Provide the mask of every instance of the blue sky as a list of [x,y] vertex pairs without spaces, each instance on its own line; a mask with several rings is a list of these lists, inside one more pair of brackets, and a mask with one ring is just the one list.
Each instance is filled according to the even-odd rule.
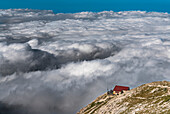
[[132,10],[139,10],[164,12],[169,12],[170,14],[170,0],[1,0],[0,7],[0,9],[19,8],[39,9],[53,10],[54,12],[59,13],[71,13],[85,11],[91,11],[96,12],[105,10],[122,11],[127,10],[125,11]]

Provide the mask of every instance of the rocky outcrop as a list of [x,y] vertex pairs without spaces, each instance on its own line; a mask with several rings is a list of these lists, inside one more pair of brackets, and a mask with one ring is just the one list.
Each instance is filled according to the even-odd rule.
[[109,95],[109,96],[106,94],[103,95],[98,97],[98,98],[88,105],[80,110],[77,114],[139,114],[143,113],[148,114],[154,113],[156,114],[160,113],[165,114],[170,114],[170,82],[166,81],[160,81],[158,82],[149,83],[138,87],[119,95]]

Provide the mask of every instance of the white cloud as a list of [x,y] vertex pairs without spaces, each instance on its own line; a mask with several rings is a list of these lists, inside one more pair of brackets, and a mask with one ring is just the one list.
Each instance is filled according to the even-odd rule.
[[19,105],[23,105],[24,110],[28,109],[33,111],[29,113],[42,113],[47,114],[51,112],[60,113],[74,113],[83,106],[87,104],[97,96],[105,92],[106,92],[106,82],[108,83],[108,87],[111,88],[116,84],[120,84],[134,87],[144,83],[161,80],[170,80],[170,71],[170,38],[169,36],[170,16],[166,13],[133,11],[121,12],[106,11],[97,13],[87,12],[72,14],[54,14],[50,11],[25,10],[19,9],[21,10],[0,10],[0,37],[0,101],[8,104]]

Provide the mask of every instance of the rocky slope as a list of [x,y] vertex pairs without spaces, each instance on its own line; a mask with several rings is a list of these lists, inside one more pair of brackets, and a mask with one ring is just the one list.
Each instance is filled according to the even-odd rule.
[[142,113],[151,114],[149,113],[157,114],[170,114],[170,82],[166,81],[158,81],[160,82],[156,82],[145,84],[143,85],[126,92],[120,95],[109,96],[106,94],[100,96],[94,101],[79,111],[77,114],[144,114]]

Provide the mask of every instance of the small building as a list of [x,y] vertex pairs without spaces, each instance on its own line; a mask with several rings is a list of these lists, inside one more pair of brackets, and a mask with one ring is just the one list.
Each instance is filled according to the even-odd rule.
[[113,95],[113,90],[109,90],[108,92],[107,90],[107,95]]
[[113,94],[118,94],[123,93],[123,91],[131,90],[129,89],[131,88],[124,86],[119,86],[117,84],[113,90]]

